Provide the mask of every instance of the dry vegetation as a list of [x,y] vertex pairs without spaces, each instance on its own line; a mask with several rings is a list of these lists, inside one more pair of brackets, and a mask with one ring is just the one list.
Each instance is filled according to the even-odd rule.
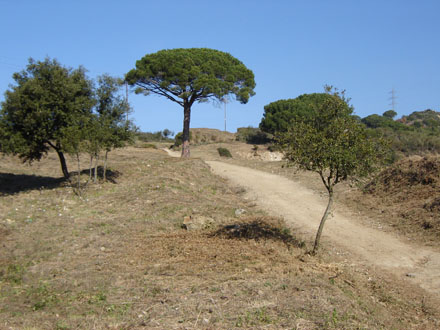
[[[231,329],[238,328],[269,329],[402,329],[406,328],[435,329],[440,326],[436,301],[420,289],[395,280],[392,276],[375,270],[353,267],[351,261],[331,254],[322,254],[320,258],[308,256],[299,238],[284,225],[282,219],[275,219],[255,209],[252,202],[243,198],[241,189],[228,186],[224,180],[211,174],[209,167],[199,159],[184,160],[169,158],[164,152],[150,148],[128,148],[110,154],[113,182],[89,184],[81,199],[73,193],[71,187],[59,178],[58,160],[54,154],[31,167],[22,164],[15,158],[4,157],[0,159],[0,245],[0,329],[11,329]],[[181,228],[183,217],[201,215],[214,219],[214,225],[202,231],[187,231]],[[236,209],[247,210],[243,216],[235,216]],[[212,145],[213,157],[218,157],[217,145]],[[88,177],[84,167],[83,182]]]
[[351,202],[356,203],[362,208],[371,210],[376,218],[380,219],[381,222],[395,229],[405,236],[422,243],[439,248],[440,230],[440,158],[436,156],[421,157],[416,155],[399,161],[392,166],[383,170],[369,183],[365,187],[363,192],[358,191],[357,193],[347,197]]
[[235,134],[233,133],[221,131],[216,129],[200,128],[191,129],[192,138],[191,142],[194,144],[214,143],[219,142],[231,142],[235,141]]

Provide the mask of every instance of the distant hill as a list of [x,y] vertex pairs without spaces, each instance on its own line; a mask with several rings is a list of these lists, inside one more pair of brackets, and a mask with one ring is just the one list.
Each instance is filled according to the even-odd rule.
[[373,114],[361,119],[361,120],[368,128],[371,135],[376,136],[383,136],[390,140],[392,148],[395,152],[410,155],[416,154],[423,155],[429,153],[440,154],[440,113],[431,109],[427,109],[423,111],[415,111],[408,116],[404,116],[400,119],[394,120],[390,117]]
[[212,142],[231,142],[236,140],[235,134],[233,133],[217,130],[219,129],[199,128],[190,128],[191,134],[191,142],[196,144]]
[[400,120],[396,120],[406,125],[418,127],[425,127],[429,128],[432,127],[436,127],[436,128],[440,126],[440,112],[435,111],[431,109],[427,109],[423,111],[416,111],[407,116],[403,116]]

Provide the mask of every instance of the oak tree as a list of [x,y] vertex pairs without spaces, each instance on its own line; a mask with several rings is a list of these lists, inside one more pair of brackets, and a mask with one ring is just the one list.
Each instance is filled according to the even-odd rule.
[[62,66],[57,60],[47,58],[43,61],[37,61],[30,59],[26,69],[13,75],[15,82],[5,94],[5,98],[0,113],[0,119],[2,130],[2,136],[8,138],[8,143],[2,142],[4,151],[19,155],[25,161],[39,160],[51,147],[57,152],[61,165],[62,172],[65,178],[69,177],[68,171],[64,154],[67,148],[66,143],[70,142],[65,135],[72,135],[74,129],[83,129],[83,125],[91,114],[94,103],[92,83],[86,76],[84,68],[73,69]]
[[328,193],[328,204],[323,215],[316,235],[313,252],[317,252],[323,228],[333,203],[334,193],[334,186],[342,181],[346,180],[351,176],[365,176],[372,172],[380,162],[386,153],[386,145],[381,140],[374,140],[368,136],[364,125],[357,120],[352,114],[353,108],[348,105],[343,92],[339,92],[327,87],[328,97],[317,107],[305,115],[294,116],[287,131],[277,134],[277,142],[284,151],[288,163],[302,169],[318,173]]
[[97,165],[100,153],[104,150],[104,156],[103,179],[106,180],[106,175],[108,154],[112,149],[124,147],[127,142],[133,142],[135,129],[133,124],[127,117],[130,107],[127,101],[121,94],[121,80],[105,74],[98,77],[97,82],[97,86],[95,91],[96,105],[93,118],[90,124],[87,142],[89,154],[96,159],[95,166],[95,183],[97,179]]

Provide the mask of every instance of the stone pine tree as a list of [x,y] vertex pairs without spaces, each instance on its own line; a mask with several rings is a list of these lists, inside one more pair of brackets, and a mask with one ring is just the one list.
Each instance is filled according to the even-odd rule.
[[332,207],[334,196],[334,186],[342,181],[346,180],[351,176],[365,176],[373,171],[383,158],[386,153],[386,144],[382,141],[375,141],[369,138],[364,125],[357,120],[352,114],[353,108],[348,106],[343,92],[339,92],[327,87],[328,96],[321,103],[318,107],[314,107],[306,116],[293,116],[288,131],[277,134],[277,141],[284,151],[288,163],[295,165],[301,169],[313,171],[318,173],[328,193],[328,203],[319,225],[314,244],[313,253],[317,252],[325,222]]
[[156,53],[148,54],[136,62],[136,68],[126,74],[126,81],[132,86],[136,86],[136,93],[154,94],[164,97],[180,105],[184,110],[183,131],[182,157],[190,157],[189,138],[191,108],[195,102],[201,102],[213,99],[220,101],[227,95],[235,95],[236,99],[242,103],[247,103],[250,96],[254,95],[255,82],[253,72],[245,67],[243,63],[229,54],[216,50],[204,48],[191,48],[189,49],[180,49],[162,50]]
[[388,110],[383,113],[383,117],[390,118],[388,119],[393,119],[396,115],[397,117],[397,112],[393,110]]
[[[317,108],[321,106],[324,101],[330,98],[330,95],[326,93],[314,93],[310,94],[304,94],[292,99],[284,99],[273,102],[265,106],[263,116],[259,126],[262,131],[271,134],[286,132],[290,126],[290,121],[296,117],[303,118],[314,112]],[[348,111],[348,105],[345,105],[347,109]]]
[[55,59],[46,58],[43,62],[30,59],[26,69],[13,75],[15,83],[5,94],[5,98],[0,113],[0,126],[2,130],[1,136],[8,138],[9,143],[2,143],[6,152],[17,154],[25,161],[39,160],[51,147],[57,152],[64,177],[68,178],[69,174],[64,154],[67,148],[66,144],[70,140],[65,138],[66,132],[73,134],[72,129],[81,123],[87,122],[84,118],[90,116],[94,105],[93,90],[91,81],[87,79],[84,69],[80,68],[74,70],[63,66]]

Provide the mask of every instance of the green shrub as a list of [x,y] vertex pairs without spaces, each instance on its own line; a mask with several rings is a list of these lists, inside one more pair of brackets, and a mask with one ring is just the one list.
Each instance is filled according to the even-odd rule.
[[166,129],[162,131],[152,132],[137,132],[136,135],[137,140],[144,142],[164,142],[171,141],[173,140],[169,137],[173,135],[174,134],[170,130]]
[[267,149],[268,151],[272,152],[281,151],[279,146],[275,144],[272,144],[268,146]]
[[227,148],[219,147],[217,150],[220,156],[223,157],[232,158],[232,156],[230,152]]
[[[178,147],[182,145],[183,141],[183,134],[182,132],[178,132],[180,133],[176,134],[175,139],[174,146]],[[189,141],[193,140],[192,139],[192,132],[190,131],[189,137]]]
[[242,127],[237,129],[236,138],[237,141],[245,142],[249,144],[263,144],[267,143],[271,141],[271,139],[270,135],[264,132],[262,132],[259,128],[255,128],[250,126],[248,127]]
[[361,120],[368,128],[368,135],[376,137],[383,137],[389,140],[394,154],[392,158],[395,160],[400,154],[408,155],[433,153],[437,154],[440,153],[440,113],[433,110],[428,109],[423,111],[416,111],[408,116],[403,116],[402,119],[394,121],[391,117],[395,113],[391,111],[384,112],[384,116],[375,115],[369,115]]
[[153,144],[149,143],[148,143],[141,145],[142,148],[146,148],[157,149],[157,146]]

